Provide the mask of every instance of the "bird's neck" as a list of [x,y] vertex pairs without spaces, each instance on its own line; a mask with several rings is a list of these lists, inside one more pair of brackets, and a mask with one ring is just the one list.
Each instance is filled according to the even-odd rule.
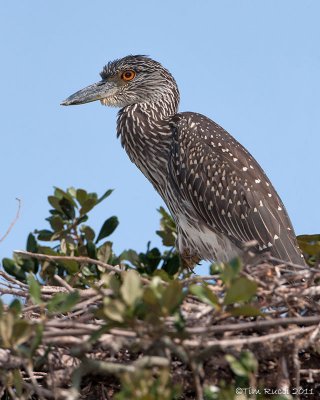
[[166,179],[168,160],[172,139],[172,132],[169,124],[172,116],[177,113],[178,104],[171,99],[162,99],[157,102],[149,103],[140,103],[127,106],[119,111],[117,123],[117,133],[121,139],[121,143],[130,158],[151,182],[162,196]]

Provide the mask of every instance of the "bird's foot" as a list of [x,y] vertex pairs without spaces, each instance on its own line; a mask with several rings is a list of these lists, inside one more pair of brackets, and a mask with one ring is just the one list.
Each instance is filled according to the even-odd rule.
[[201,260],[201,258],[196,254],[192,254],[187,250],[180,254],[180,261],[182,269],[187,270],[187,271],[192,273],[193,272],[195,267]]

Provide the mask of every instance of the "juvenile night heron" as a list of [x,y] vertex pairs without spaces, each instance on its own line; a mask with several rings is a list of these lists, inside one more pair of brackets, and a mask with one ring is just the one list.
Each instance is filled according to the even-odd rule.
[[100,73],[102,80],[79,91],[67,98],[61,105],[76,105],[99,100],[103,105],[120,107],[117,123],[117,134],[130,159],[143,173],[159,193],[172,213],[178,228],[177,247],[185,266],[191,266],[203,259],[219,261],[227,261],[236,256],[243,254],[245,243],[254,240],[258,243],[254,250],[258,254],[268,251],[274,257],[293,263],[300,264],[304,263],[291,222],[280,198],[262,169],[250,153],[220,126],[208,118],[200,114],[189,112],[177,113],[179,100],[179,90],[173,77],[161,64],[145,56],[137,55],[131,55],[108,63]]

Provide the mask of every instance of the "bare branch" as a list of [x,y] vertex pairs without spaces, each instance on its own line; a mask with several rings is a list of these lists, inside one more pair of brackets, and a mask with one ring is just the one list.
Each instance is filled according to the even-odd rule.
[[0,243],[4,241],[5,239],[10,233],[12,229],[16,223],[20,216],[21,207],[22,201],[20,199],[16,198],[16,199],[18,203],[18,207],[15,218],[13,220],[10,224],[9,227],[6,232],[1,238],[0,236]]

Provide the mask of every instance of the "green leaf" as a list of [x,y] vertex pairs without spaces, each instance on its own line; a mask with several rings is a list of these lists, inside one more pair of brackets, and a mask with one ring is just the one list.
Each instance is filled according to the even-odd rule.
[[13,313],[7,313],[1,318],[0,323],[0,342],[1,348],[11,347],[12,341],[12,332],[15,320]]
[[150,241],[148,244],[148,249],[146,253],[140,253],[139,256],[139,269],[143,269],[143,272],[148,272],[146,273],[151,274],[155,271],[161,260],[161,253],[158,248],[153,248],[149,250]]
[[22,310],[22,306],[21,302],[17,299],[15,299],[10,303],[9,308],[10,312],[11,311],[13,315],[17,316],[21,314]]
[[62,213],[62,210],[60,204],[60,199],[54,196],[48,196],[48,201],[49,203],[53,208],[61,213]]
[[64,214],[69,220],[73,220],[75,217],[75,206],[76,208],[74,201],[70,201],[69,198],[63,197],[59,202],[61,209]]
[[80,215],[82,215],[86,214],[97,204],[97,200],[94,198],[88,198],[83,204],[80,210]]
[[301,250],[309,256],[318,256],[320,253],[320,235],[318,234],[315,234],[311,235],[301,235],[297,237],[298,243]]
[[160,230],[156,231],[157,235],[161,237],[162,238],[162,242],[164,246],[172,247],[175,246],[175,242],[177,237],[176,229],[176,225],[173,219],[169,213],[162,207],[161,206],[158,210],[162,217],[160,221]]
[[66,200],[72,205],[70,206],[77,208],[77,205],[71,193],[68,192],[70,191],[68,190],[72,191],[73,188],[68,189],[67,191],[65,191],[57,187],[55,187],[54,195],[61,200],[65,199]]
[[185,296],[183,292],[183,287],[181,283],[177,280],[172,280],[169,284],[164,290],[162,297],[162,311],[163,311],[165,315],[170,315],[175,312],[178,307],[182,302]]
[[41,323],[34,325],[34,333],[35,333],[32,339],[30,346],[30,354],[33,355],[36,349],[41,345],[44,327]]
[[64,222],[61,216],[59,215],[54,215],[51,217],[47,218],[50,224],[52,229],[56,232],[62,231],[64,228]]
[[233,355],[229,354],[228,353],[225,357],[229,364],[231,369],[235,375],[243,377],[248,377],[248,373],[247,369],[243,366],[241,362],[236,359]]
[[58,293],[48,302],[47,307],[50,313],[65,313],[70,311],[77,303],[80,298],[78,291],[73,291],[75,292],[67,293]]
[[104,283],[104,285],[112,290],[115,297],[119,297],[119,293],[121,285],[120,279],[118,275],[111,274],[109,273],[104,273],[101,279]]
[[212,263],[209,268],[209,274],[212,275],[221,274],[222,270],[221,272],[221,265],[217,263]]
[[29,253],[30,252],[36,253],[38,251],[38,247],[37,242],[34,235],[31,232],[28,236],[27,240],[26,249]]
[[100,231],[96,240],[96,244],[97,243],[102,239],[112,234],[119,224],[118,218],[115,216],[113,216],[111,217],[105,221]]
[[30,296],[34,304],[38,304],[38,305],[42,303],[41,296],[41,288],[39,284],[32,274],[29,274],[27,279],[29,287],[29,290]]
[[232,281],[238,277],[240,272],[242,268],[242,262],[240,258],[235,258],[228,263],[222,265],[222,270],[220,276],[222,280],[226,285],[230,285]]
[[86,225],[82,225],[80,229],[80,230],[84,235],[87,241],[93,241],[95,236],[95,232],[94,231],[91,227]]
[[110,196],[114,189],[110,189],[108,190],[98,199],[97,204],[98,204],[108,197]]
[[246,351],[242,351],[240,355],[240,360],[242,364],[249,372],[253,372],[257,371],[258,367],[258,363],[257,360],[252,352],[248,350],[244,350]]
[[180,258],[178,254],[174,253],[167,259],[166,258],[161,268],[163,270],[168,274],[171,276],[175,275],[179,270],[180,268]]
[[7,258],[3,258],[2,260],[2,264],[5,271],[9,274],[16,277],[18,279],[24,281],[26,276],[24,272],[19,265],[18,265],[11,259]]
[[298,235],[297,238],[298,242],[320,242],[320,234],[314,234],[310,235]]
[[13,385],[17,395],[18,395],[18,398],[22,398],[24,384],[23,379],[21,373],[19,369],[14,369],[13,372]]
[[129,270],[122,273],[123,281],[123,283],[120,289],[120,293],[121,293],[123,299],[127,305],[132,306],[136,301],[136,300],[140,298],[142,294],[141,281],[139,274],[134,270]]
[[190,293],[191,293],[199,298],[199,299],[205,303],[210,305],[215,308],[220,308],[219,301],[219,300],[215,293],[208,288],[205,284],[192,284],[194,285],[190,285],[189,289]]
[[264,314],[257,308],[251,305],[247,304],[239,306],[237,306],[228,311],[230,311],[231,315],[236,316],[253,316],[251,317],[260,316],[264,316]]
[[43,241],[51,241],[52,237],[54,234],[55,233],[49,230],[44,229],[39,231],[37,229],[35,232],[37,235],[37,239]]
[[126,311],[126,307],[124,303],[122,301],[118,300],[114,300],[104,305],[103,310],[104,313],[106,317],[113,321],[120,322],[120,323],[124,321],[124,315]]
[[39,246],[39,253],[42,254],[51,255],[55,256],[58,255],[58,252],[54,251],[51,247],[45,246]]
[[73,200],[76,198],[76,189],[74,187],[70,187],[67,189],[67,193],[70,194]]
[[76,197],[80,205],[83,206],[83,205],[87,199],[88,197],[87,191],[82,189],[78,189],[76,192]]
[[21,262],[21,270],[23,270],[25,272],[30,272],[37,273],[38,271],[39,263],[37,260],[33,259],[23,259]]
[[135,266],[139,266],[140,265],[139,260],[139,256],[135,250],[130,249],[124,251],[120,254],[119,259],[121,261],[127,261],[131,263],[131,264]]
[[224,304],[229,305],[227,304],[232,304],[238,302],[244,302],[250,300],[252,296],[256,294],[257,288],[257,283],[250,280],[244,277],[239,277],[232,283],[230,287],[227,291],[224,300]]
[[159,299],[156,292],[153,288],[149,287],[146,287],[143,293],[143,301],[154,309],[156,307],[160,309],[159,300]]
[[88,241],[86,245],[87,253],[89,258],[96,259],[97,259],[97,250],[95,245],[92,241]]
[[161,269],[159,269],[155,271],[152,276],[154,277],[158,277],[163,281],[169,283],[172,281],[172,277],[168,275],[168,274],[165,270]]
[[230,367],[234,374],[238,376],[243,377],[250,379],[250,376],[257,371],[258,367],[258,363],[253,353],[247,350],[241,352],[238,358],[230,354],[226,355],[225,357],[228,362]]
[[99,260],[105,263],[108,263],[109,260],[112,255],[112,242],[106,241],[98,250],[97,256],[98,260]]
[[16,346],[20,345],[26,342],[30,337],[33,333],[33,330],[30,324],[25,320],[19,320],[15,322],[13,327],[11,340],[15,345]]
[[76,261],[72,260],[65,260],[62,262],[60,262],[69,274],[73,275],[79,271],[79,265]]
[[13,275],[13,271],[16,267],[16,266],[15,262],[11,259],[7,258],[3,258],[2,261],[3,266],[5,270],[5,271],[11,275]]
[[87,215],[83,215],[83,216],[77,218],[75,222],[76,224],[77,225],[83,224],[82,223],[87,221],[89,218]]

